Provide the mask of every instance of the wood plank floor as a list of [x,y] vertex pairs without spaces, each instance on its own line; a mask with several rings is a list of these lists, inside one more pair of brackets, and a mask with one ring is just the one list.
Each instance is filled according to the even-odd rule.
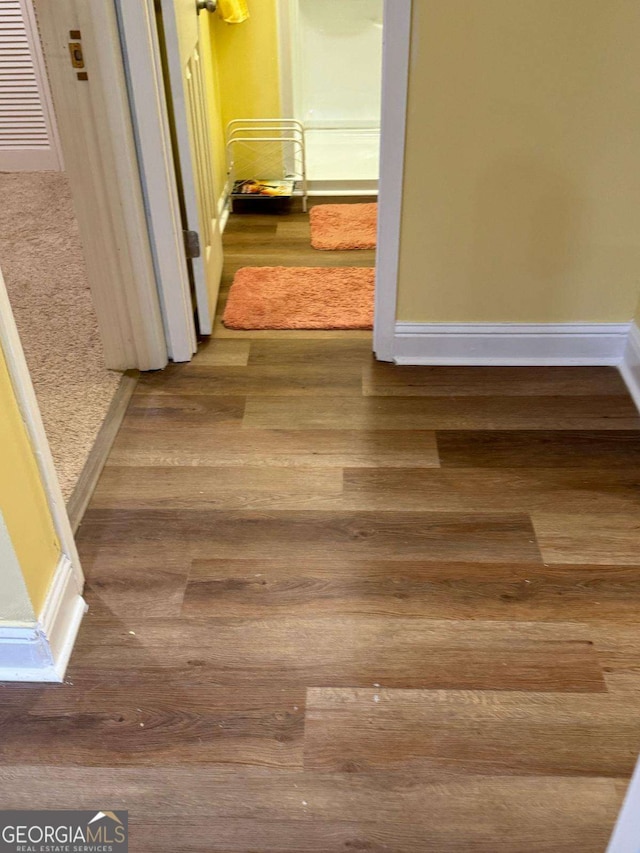
[[[63,686],[4,686],[0,711],[0,786],[3,808],[129,808],[132,850],[159,853],[332,853],[362,851],[397,853],[603,853],[640,747],[640,419],[615,369],[485,369],[396,367],[374,362],[368,332],[231,332],[217,318],[214,336],[192,362],[142,377],[78,536],[90,606]],[[235,270],[244,265],[372,265],[374,253],[314,253],[303,215],[285,217],[234,216],[228,225],[221,311]]]

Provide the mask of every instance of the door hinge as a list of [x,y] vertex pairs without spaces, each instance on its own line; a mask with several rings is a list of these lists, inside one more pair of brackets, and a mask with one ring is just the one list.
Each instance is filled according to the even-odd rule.
[[200,244],[198,232],[193,230],[183,230],[186,255],[188,259],[191,259],[200,257]]

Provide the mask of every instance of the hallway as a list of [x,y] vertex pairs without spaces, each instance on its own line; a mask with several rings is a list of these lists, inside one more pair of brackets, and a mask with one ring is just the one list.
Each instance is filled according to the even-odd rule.
[[[142,377],[78,535],[89,607],[63,686],[5,686],[1,750],[4,808],[128,808],[133,851],[248,853],[363,851],[458,853],[603,853],[640,748],[640,523],[640,419],[616,370],[607,368],[401,368],[373,361],[369,332],[229,332],[220,323],[193,362]],[[240,265],[325,263],[374,265],[373,253],[313,253],[303,218],[232,216],[225,234],[225,289]]]

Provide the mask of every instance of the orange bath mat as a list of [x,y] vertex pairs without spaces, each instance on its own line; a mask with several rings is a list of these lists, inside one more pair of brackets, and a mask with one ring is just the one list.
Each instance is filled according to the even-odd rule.
[[376,247],[377,203],[366,203],[364,204],[338,204],[316,205],[310,209],[311,239],[313,248],[321,250],[339,250],[368,249]]
[[237,271],[232,284],[223,317],[223,323],[228,328],[242,330],[273,329],[371,329],[373,325],[374,268],[245,267]]

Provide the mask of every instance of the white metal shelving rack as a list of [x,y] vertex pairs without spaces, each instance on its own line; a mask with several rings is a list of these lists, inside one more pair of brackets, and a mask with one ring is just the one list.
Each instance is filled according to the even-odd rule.
[[308,192],[304,126],[300,121],[293,119],[236,119],[227,125],[226,146],[228,178],[227,191],[232,207],[234,199],[245,198],[271,200],[272,196],[234,194],[234,188],[242,181],[284,182],[290,184],[290,195],[302,198],[303,212],[307,211]]

